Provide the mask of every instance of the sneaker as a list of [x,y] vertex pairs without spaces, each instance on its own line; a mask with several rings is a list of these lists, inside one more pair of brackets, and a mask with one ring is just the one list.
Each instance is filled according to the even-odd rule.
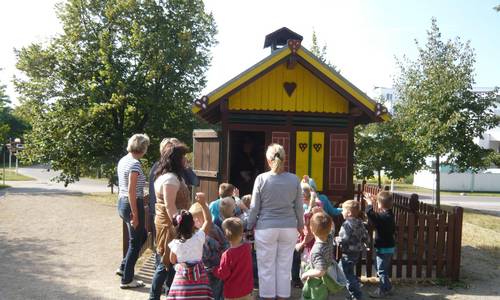
[[134,280],[129,283],[125,284],[120,284],[120,288],[125,289],[137,288],[144,287],[145,285],[143,281],[138,280]]
[[302,289],[303,288],[303,284],[301,280],[293,280],[292,283],[293,287],[296,288]]
[[369,296],[372,298],[383,298],[387,296],[389,294],[386,292],[384,292],[378,288],[373,292],[369,293]]
[[119,267],[115,272],[115,274],[121,277],[123,277],[123,269],[122,271]]

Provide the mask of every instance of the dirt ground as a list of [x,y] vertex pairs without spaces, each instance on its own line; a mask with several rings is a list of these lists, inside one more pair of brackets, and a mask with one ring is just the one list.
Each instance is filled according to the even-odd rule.
[[[136,290],[120,290],[119,279],[114,273],[121,259],[121,221],[114,206],[89,200],[84,194],[69,194],[65,191],[54,190],[43,193],[28,189],[13,189],[0,196],[0,299],[142,299],[147,299],[149,287]],[[493,259],[487,250],[464,245],[462,273],[465,282],[452,289],[445,286],[409,283],[396,285],[396,293],[391,299],[500,299],[500,263],[498,259]],[[364,293],[374,289],[374,285],[366,284],[363,289]],[[339,294],[330,299],[344,299],[344,295]],[[300,291],[294,289],[294,298],[298,298]],[[491,231],[492,236],[500,233]]]

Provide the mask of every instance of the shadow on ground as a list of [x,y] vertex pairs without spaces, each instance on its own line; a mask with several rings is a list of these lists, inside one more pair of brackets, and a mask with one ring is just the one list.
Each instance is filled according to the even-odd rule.
[[[47,257],[54,257],[66,255],[57,251],[60,242],[55,240],[44,240],[32,238],[8,239],[5,233],[0,232],[0,293],[3,299],[74,299],[78,300],[89,299],[106,299],[92,293],[86,286],[73,287],[65,284],[62,279],[66,277],[65,270],[72,267],[63,263],[55,263]],[[27,224],[27,226],[32,226],[36,230],[36,224]]]

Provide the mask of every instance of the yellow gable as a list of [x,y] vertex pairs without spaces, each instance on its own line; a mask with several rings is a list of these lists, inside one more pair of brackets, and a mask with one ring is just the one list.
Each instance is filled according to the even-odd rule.
[[[348,113],[349,109],[349,105],[347,100],[301,65],[298,62],[293,69],[288,69],[285,61],[250,84],[229,97],[228,105],[230,110],[254,110],[304,112],[343,113]],[[287,93],[284,86],[285,84],[294,89],[290,97]]]

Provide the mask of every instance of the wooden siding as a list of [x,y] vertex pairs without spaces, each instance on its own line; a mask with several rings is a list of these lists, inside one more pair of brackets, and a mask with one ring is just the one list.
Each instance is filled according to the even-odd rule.
[[[229,97],[229,110],[254,110],[277,111],[308,112],[341,113],[348,113],[348,101],[301,65],[297,64],[293,69],[288,69],[284,62],[233,95]],[[290,97],[286,92],[284,88],[284,82],[296,83],[296,87]]]

